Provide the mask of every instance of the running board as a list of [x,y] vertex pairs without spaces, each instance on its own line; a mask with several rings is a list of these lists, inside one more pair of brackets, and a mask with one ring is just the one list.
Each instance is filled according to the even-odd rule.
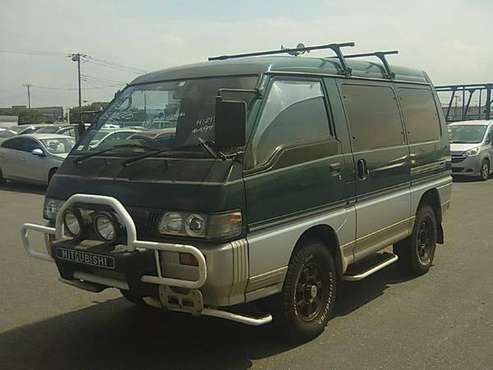
[[364,261],[364,262],[352,265],[348,270],[345,275],[342,276],[342,280],[347,281],[360,281],[395,262],[398,260],[398,256],[394,254],[386,252],[378,254],[372,258]]
[[248,325],[254,326],[258,326],[266,324],[272,321],[272,314],[267,314],[263,316],[259,317],[254,317],[215,309],[208,308],[204,308],[201,313],[203,315],[212,316],[218,318],[229,320]]

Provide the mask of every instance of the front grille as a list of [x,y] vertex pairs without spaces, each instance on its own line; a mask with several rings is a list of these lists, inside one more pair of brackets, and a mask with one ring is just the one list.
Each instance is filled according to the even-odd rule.
[[463,156],[452,156],[452,163],[459,163],[465,160],[467,158]]

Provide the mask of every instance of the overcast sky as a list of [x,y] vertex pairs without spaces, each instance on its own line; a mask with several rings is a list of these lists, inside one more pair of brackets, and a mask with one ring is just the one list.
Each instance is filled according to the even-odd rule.
[[356,42],[355,52],[398,49],[401,54],[391,57],[393,63],[426,70],[436,84],[486,82],[493,82],[493,47],[491,27],[493,0],[320,0],[312,1],[276,0],[210,1],[122,0],[111,1],[83,0],[48,0],[42,1],[2,0],[0,16],[0,107],[27,103],[25,83],[33,84],[31,92],[33,106],[59,105],[68,106],[77,104],[76,82],[76,64],[66,56],[74,52],[85,53],[94,59],[82,64],[83,82],[83,99],[90,102],[110,99],[118,88],[138,75],[140,71],[148,71],[205,60],[211,55],[279,48],[281,44],[291,47],[302,41],[305,45],[351,41]]

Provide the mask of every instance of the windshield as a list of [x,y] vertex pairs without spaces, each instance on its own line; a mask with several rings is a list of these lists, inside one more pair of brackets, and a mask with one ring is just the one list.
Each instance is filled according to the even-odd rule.
[[[194,79],[137,85],[129,87],[117,96],[107,110],[102,114],[94,128],[81,140],[75,151],[76,153],[89,152],[102,149],[101,144],[109,133],[112,133],[111,145],[103,145],[107,147],[119,146],[123,144],[142,144],[151,149],[179,152],[189,152],[200,148],[200,139],[207,142],[214,142],[215,103],[218,90],[222,88],[239,89],[255,89],[258,80],[258,76],[236,76]],[[229,99],[242,100],[250,104],[254,98],[254,94],[244,93],[230,93],[224,92],[223,96]],[[136,146],[125,146],[123,151],[131,151]],[[129,132],[130,128],[136,132]]]
[[75,140],[71,138],[52,138],[48,139],[41,139],[42,144],[44,145],[49,153],[56,155],[69,153],[75,144]]
[[4,130],[1,130],[0,128],[0,138],[8,138],[16,135],[17,133],[14,131],[8,129]]
[[57,133],[60,129],[60,127],[58,126],[51,126],[49,127],[45,127],[41,128],[36,131],[38,133]]
[[486,125],[454,125],[448,127],[449,139],[451,143],[479,143],[483,140],[487,127]]

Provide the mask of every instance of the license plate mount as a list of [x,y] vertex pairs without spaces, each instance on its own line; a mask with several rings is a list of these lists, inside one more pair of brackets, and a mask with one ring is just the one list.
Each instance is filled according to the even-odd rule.
[[96,267],[114,270],[115,268],[115,258],[111,256],[89,252],[74,249],[59,247],[55,247],[56,254],[56,258],[62,260],[75,263]]

